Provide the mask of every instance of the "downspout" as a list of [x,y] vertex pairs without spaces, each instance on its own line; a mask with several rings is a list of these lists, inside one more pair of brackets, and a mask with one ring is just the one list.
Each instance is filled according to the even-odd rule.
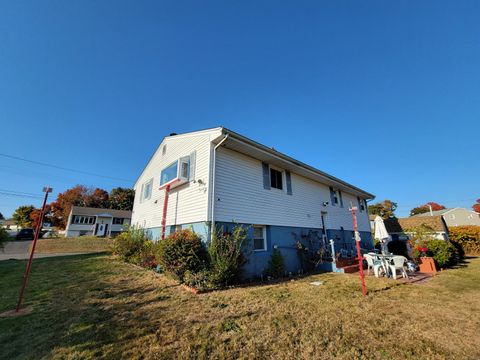
[[224,138],[214,147],[213,154],[212,178],[211,202],[210,207],[211,205],[211,235],[212,235],[215,228],[214,210],[215,206],[215,182],[216,160],[216,149],[222,145],[224,141],[226,141],[230,134],[226,134]]

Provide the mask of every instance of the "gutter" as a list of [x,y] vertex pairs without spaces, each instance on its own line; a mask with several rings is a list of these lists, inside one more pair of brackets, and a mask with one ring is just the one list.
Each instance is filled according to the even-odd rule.
[[212,179],[211,200],[211,204],[210,202],[211,209],[210,213],[211,219],[211,231],[215,231],[215,220],[214,216],[215,200],[215,190],[216,158],[216,152],[217,148],[221,146],[227,139],[228,139],[229,135],[228,132],[223,139],[214,147],[213,152],[213,158],[212,175]]

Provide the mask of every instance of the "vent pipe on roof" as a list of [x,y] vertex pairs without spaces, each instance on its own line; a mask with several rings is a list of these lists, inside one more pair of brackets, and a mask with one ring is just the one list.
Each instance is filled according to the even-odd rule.
[[174,132],[172,132],[172,134],[171,132],[169,136],[175,136],[178,134]]

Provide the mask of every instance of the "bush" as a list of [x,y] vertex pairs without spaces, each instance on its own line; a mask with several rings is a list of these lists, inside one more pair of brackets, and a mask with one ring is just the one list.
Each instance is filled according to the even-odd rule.
[[207,264],[207,256],[205,248],[199,237],[190,230],[181,230],[169,235],[167,238],[158,242],[155,246],[155,253],[156,259],[163,269],[166,272],[182,282],[187,271],[194,274],[205,268]]
[[211,286],[215,288],[227,286],[239,281],[242,268],[246,261],[243,252],[247,238],[247,232],[245,228],[239,225],[234,227],[233,232],[229,233],[221,231],[214,233],[208,247],[208,251],[210,263],[210,268],[209,281]]
[[269,266],[266,271],[266,275],[271,277],[274,278],[279,278],[285,275],[285,268],[284,259],[279,249],[274,249],[270,258],[269,262]]
[[463,250],[465,254],[470,255],[480,255],[480,226],[460,226],[449,228],[449,237],[451,242],[456,246],[460,246]]
[[427,244],[428,251],[427,252],[428,255],[433,257],[438,267],[443,268],[450,266],[455,264],[456,260],[456,250],[454,246],[449,242],[442,240],[430,240]]
[[153,244],[147,237],[144,229],[131,227],[126,231],[117,236],[114,240],[114,253],[118,255],[124,261],[143,266],[150,267],[155,267],[155,261],[153,251]]

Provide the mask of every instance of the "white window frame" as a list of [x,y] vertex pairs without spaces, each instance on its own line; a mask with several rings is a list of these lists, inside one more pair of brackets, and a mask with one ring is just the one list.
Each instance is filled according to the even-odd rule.
[[[153,190],[153,184],[154,178],[152,178],[142,184],[141,191],[140,202],[144,202],[146,200],[152,199],[151,198]],[[150,191],[147,198],[145,195],[146,188],[149,184],[150,186]]]
[[[180,181],[181,183],[185,183],[191,181],[191,156],[183,156],[172,162],[167,166],[163,168],[160,172],[160,187],[161,189],[165,187],[170,184]],[[175,164],[177,165],[176,177],[162,184],[162,172]],[[182,168],[185,163],[186,165],[186,174],[182,174]]]
[[263,245],[264,245],[262,249],[253,249],[254,252],[260,252],[267,251],[267,245],[266,226],[264,225],[253,225],[253,230],[252,235],[253,245],[255,248],[255,240],[261,238],[256,238],[255,235],[255,228],[260,228],[262,229]]

